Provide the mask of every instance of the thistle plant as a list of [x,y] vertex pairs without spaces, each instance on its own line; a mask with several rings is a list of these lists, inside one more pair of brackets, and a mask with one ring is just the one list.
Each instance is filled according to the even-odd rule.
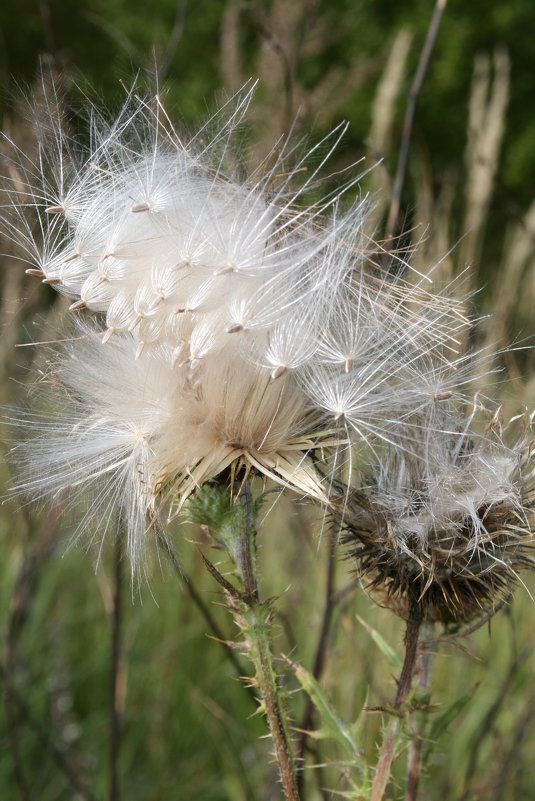
[[[417,706],[429,707],[429,651],[418,642],[424,628],[428,639],[435,623],[459,625],[485,616],[489,619],[511,596],[521,570],[532,569],[532,511],[535,498],[535,471],[531,422],[521,417],[508,423],[504,432],[498,409],[482,431],[475,423],[476,413],[486,414],[476,401],[471,414],[462,415],[449,399],[441,399],[433,413],[421,419],[420,428],[410,428],[411,448],[387,448],[367,481],[344,497],[346,502],[341,512],[346,526],[347,557],[353,560],[368,593],[380,604],[393,610],[406,621],[405,657],[393,706],[394,717],[385,732],[370,799],[380,801],[386,791],[400,733],[398,715],[410,698],[413,675],[419,673],[419,682],[411,701]],[[414,801],[417,795],[426,722],[424,718],[413,731],[409,759],[406,801]]]
[[[92,106],[87,149],[68,132],[55,93],[48,94],[37,158],[33,162],[15,149],[3,190],[2,231],[15,242],[28,272],[69,299],[69,317],[56,340],[46,346],[46,363],[36,381],[41,398],[29,411],[11,412],[10,419],[25,435],[12,451],[21,475],[16,491],[35,499],[69,496],[82,510],[74,535],[101,542],[119,517],[134,580],[145,572],[147,542],[172,536],[171,521],[179,515],[209,527],[231,562],[231,579],[204,557],[243,636],[270,728],[287,799],[298,799],[296,764],[271,646],[274,600],[261,602],[255,556],[256,525],[251,480],[256,477],[322,506],[324,518],[344,542],[367,591],[407,619],[407,655],[393,709],[399,713],[408,697],[417,654],[419,628],[423,621],[462,622],[492,610],[510,593],[519,569],[531,566],[528,550],[534,474],[529,429],[511,443],[495,418],[478,427],[467,403],[484,368],[479,355],[462,352],[471,327],[468,298],[459,297],[458,286],[434,289],[432,268],[424,275],[412,270],[408,256],[382,247],[368,227],[372,201],[358,194],[358,175],[331,190],[322,173],[346,129],[343,124],[305,152],[287,139],[277,143],[266,160],[246,175],[237,164],[235,144],[253,91],[244,89],[189,139],[177,133],[158,96],[146,101],[131,92],[121,112],[111,120]],[[372,786],[366,769],[348,797],[382,799],[388,783],[394,732],[389,730]],[[320,690],[298,666],[295,674],[317,700]],[[357,754],[353,733],[343,741]],[[328,702],[318,704],[333,719]]]
[[[428,292],[429,276],[408,282],[399,263],[390,271],[379,262],[380,250],[365,229],[369,199],[359,199],[343,212],[339,195],[357,184],[357,176],[308,207],[301,202],[308,192],[318,192],[318,174],[343,134],[342,125],[301,157],[284,141],[250,176],[237,176],[230,148],[250,99],[247,91],[233,100],[185,144],[167,118],[158,97],[152,104],[130,96],[122,112],[109,123],[93,108],[90,123],[91,150],[85,151],[66,133],[49,97],[50,116],[35,164],[18,154],[15,180],[6,182],[3,232],[16,241],[30,272],[71,300],[71,329],[52,350],[41,380],[55,393],[54,409],[13,420],[37,435],[18,449],[25,479],[18,488],[34,497],[60,493],[68,487],[96,490],[79,531],[86,530],[91,518],[102,535],[112,510],[120,509],[128,531],[128,550],[135,571],[141,565],[148,519],[155,521],[167,503],[167,518],[172,517],[195,489],[228,469],[243,467],[327,504],[331,486],[324,467],[318,469],[318,449],[326,447],[351,464],[353,449],[371,448],[398,439],[414,414],[433,404],[435,395],[459,385],[459,360],[448,356],[468,322],[463,303],[448,295]],[[293,184],[302,172],[306,177],[296,189]]]

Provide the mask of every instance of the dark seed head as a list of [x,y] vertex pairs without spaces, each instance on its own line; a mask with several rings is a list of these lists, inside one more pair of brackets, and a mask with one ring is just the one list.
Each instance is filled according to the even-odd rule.
[[[428,462],[414,460],[410,465],[406,455],[392,460],[390,478],[384,474],[365,489],[350,492],[343,518],[348,558],[354,561],[366,589],[377,602],[391,608],[403,617],[407,617],[410,604],[416,598],[425,621],[463,622],[493,611],[503,599],[508,599],[518,579],[519,570],[534,568],[532,537],[531,510],[535,502],[535,484],[531,445],[525,438],[520,446],[508,449],[500,442],[483,438],[467,447],[450,451],[451,459],[440,475],[433,475]],[[403,477],[401,481],[393,475],[396,468]]]

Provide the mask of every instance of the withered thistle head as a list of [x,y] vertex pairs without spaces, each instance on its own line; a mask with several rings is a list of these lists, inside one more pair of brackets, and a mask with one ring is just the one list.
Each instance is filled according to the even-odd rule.
[[416,609],[421,619],[446,623],[465,621],[495,610],[500,601],[508,597],[519,577],[517,571],[534,566],[531,550],[532,532],[530,516],[535,497],[535,469],[531,428],[515,435],[513,444],[505,445],[506,434],[495,418],[482,434],[473,432],[472,418],[467,421],[438,404],[433,418],[413,424],[402,448],[392,447],[385,453],[373,478],[365,488],[350,492],[344,522],[350,558],[355,560],[364,585],[374,599],[406,618]]

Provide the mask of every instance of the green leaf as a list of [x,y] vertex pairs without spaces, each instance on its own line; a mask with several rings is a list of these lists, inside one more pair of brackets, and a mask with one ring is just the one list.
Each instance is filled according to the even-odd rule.
[[389,644],[376,629],[371,626],[358,615],[357,614],[357,619],[362,626],[366,629],[376,644],[386,657],[391,667],[397,670],[401,670],[403,663],[401,659],[394,649]]
[[358,746],[352,735],[351,729],[339,716],[317,681],[310,672],[297,663],[288,660],[292,666],[299,682],[314,704],[321,716],[324,725],[317,731],[310,734],[317,739],[325,739],[330,738],[341,744],[345,750],[353,758],[359,754]]

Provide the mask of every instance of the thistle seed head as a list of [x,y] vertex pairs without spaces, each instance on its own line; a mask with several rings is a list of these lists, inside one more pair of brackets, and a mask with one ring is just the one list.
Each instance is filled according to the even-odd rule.
[[358,175],[311,207],[304,204],[305,193],[319,185],[319,174],[346,129],[342,124],[302,156],[286,141],[263,164],[243,178],[230,155],[234,135],[252,96],[246,89],[187,141],[177,135],[157,97],[152,104],[130,96],[122,112],[108,124],[100,111],[92,109],[88,149],[72,139],[53,112],[35,162],[17,152],[17,184],[6,177],[0,223],[4,234],[15,241],[30,272],[70,299],[71,343],[53,346],[44,380],[55,396],[45,414],[16,414],[13,421],[31,436],[14,449],[25,475],[18,489],[37,497],[93,487],[93,498],[78,528],[81,534],[91,521],[104,532],[117,508],[127,523],[132,564],[139,565],[149,521],[162,511],[173,516],[195,489],[230,468],[245,467],[325,504],[342,458],[352,466],[355,452],[376,455],[386,445],[402,442],[408,421],[434,407],[437,396],[463,394],[465,361],[454,354],[460,329],[469,325],[462,300],[429,290],[429,277],[405,278],[410,266],[399,258],[393,271],[377,263],[378,248],[367,230],[369,199],[359,199],[343,212],[339,197],[357,182]]
[[507,599],[519,578],[518,571],[533,567],[532,546],[532,508],[535,501],[535,465],[531,427],[516,437],[513,445],[505,445],[502,432],[496,421],[484,433],[476,433],[463,418],[443,411],[410,434],[414,445],[410,450],[390,449],[385,454],[368,487],[350,492],[344,518],[349,558],[355,561],[364,584],[374,599],[407,618],[412,604],[417,603],[425,620],[444,622],[462,622],[492,611],[502,599]]

